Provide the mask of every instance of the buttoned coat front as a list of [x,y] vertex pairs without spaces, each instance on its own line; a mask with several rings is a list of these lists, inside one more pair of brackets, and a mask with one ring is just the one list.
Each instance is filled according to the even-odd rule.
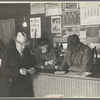
[[26,74],[28,75],[24,75],[26,76],[20,74],[19,71],[22,68],[30,69],[28,68],[33,67],[32,58],[31,60],[31,55],[28,49],[25,49],[23,55],[23,57],[21,56],[20,55],[16,48],[13,49],[8,50],[10,51],[5,50],[5,52],[3,54],[1,69],[2,75],[0,82],[0,96],[9,96],[18,97],[16,96],[21,97],[19,96],[24,97],[33,96],[32,84],[31,79],[29,73]]

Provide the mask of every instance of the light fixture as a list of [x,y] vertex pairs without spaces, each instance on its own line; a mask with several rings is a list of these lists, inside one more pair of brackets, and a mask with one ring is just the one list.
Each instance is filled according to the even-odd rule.
[[27,23],[25,19],[25,16],[24,18],[24,22],[22,24],[23,27],[27,27]]

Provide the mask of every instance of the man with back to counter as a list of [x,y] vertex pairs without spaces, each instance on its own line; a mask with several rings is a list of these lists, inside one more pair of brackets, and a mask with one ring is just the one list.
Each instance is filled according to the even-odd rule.
[[65,57],[64,58],[60,67],[60,69],[64,69],[68,71],[79,72],[87,72],[91,70],[93,63],[93,54],[91,48],[86,45],[80,42],[80,41],[79,37],[75,34],[71,35],[70,35],[67,40],[68,45]]

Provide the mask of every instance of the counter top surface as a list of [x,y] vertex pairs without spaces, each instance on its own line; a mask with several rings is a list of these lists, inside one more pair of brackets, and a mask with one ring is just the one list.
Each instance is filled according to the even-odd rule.
[[63,74],[62,73],[56,74],[54,73],[57,71],[46,71],[42,70],[44,71],[40,71],[35,74],[38,75],[42,75],[49,76],[58,77],[62,77],[67,78],[65,77],[70,78],[79,78],[77,79],[81,78],[79,79],[93,80],[100,81],[100,72],[91,73],[89,72],[82,72],[84,73],[76,72],[67,72]]

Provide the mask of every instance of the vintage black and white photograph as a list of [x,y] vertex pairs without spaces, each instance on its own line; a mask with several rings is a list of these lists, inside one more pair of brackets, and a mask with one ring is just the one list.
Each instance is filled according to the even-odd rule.
[[35,98],[100,98],[100,1],[96,2],[92,1],[91,2],[67,1],[60,2],[56,1],[49,2],[28,1],[30,2],[0,2],[0,99],[3,97],[9,97],[13,98],[22,97],[26,98],[27,97],[32,99]]

